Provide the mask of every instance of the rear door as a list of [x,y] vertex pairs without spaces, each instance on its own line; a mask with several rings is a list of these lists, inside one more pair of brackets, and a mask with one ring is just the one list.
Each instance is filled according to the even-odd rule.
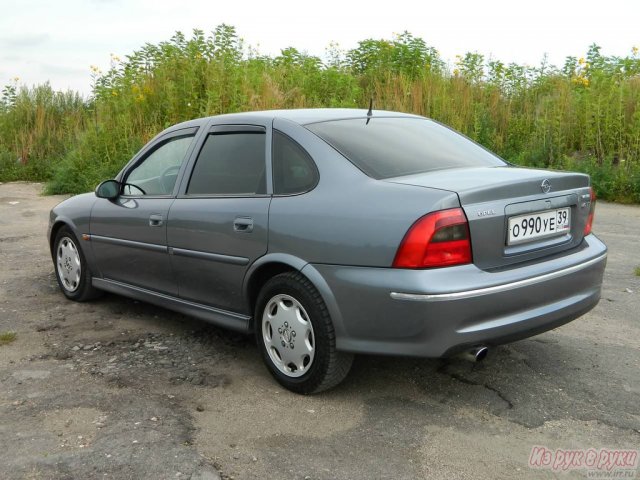
[[234,125],[215,123],[210,128],[190,171],[183,180],[180,194],[169,210],[167,236],[171,260],[179,288],[179,296],[184,299],[236,312],[247,313],[242,296],[242,284],[248,265],[266,253],[268,236],[268,212],[271,199],[270,150],[270,124]]

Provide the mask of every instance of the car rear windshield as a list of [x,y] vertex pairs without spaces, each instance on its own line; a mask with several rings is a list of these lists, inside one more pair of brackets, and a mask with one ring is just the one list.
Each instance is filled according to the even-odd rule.
[[436,122],[426,119],[404,117],[373,117],[368,121],[364,119],[347,119],[308,124],[306,127],[335,148],[367,175],[376,179],[382,179],[427,172],[434,170],[463,167],[496,166],[505,166],[505,162],[484,148],[460,134]]

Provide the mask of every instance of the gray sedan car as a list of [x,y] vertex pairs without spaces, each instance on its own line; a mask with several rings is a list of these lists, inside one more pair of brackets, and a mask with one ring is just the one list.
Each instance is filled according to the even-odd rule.
[[58,281],[65,297],[82,302],[106,291],[146,301],[240,332],[254,332],[268,370],[284,387],[299,393],[314,393],[337,385],[348,373],[355,353],[440,357],[463,353],[481,358],[491,346],[528,337],[556,327],[584,314],[599,302],[607,249],[591,231],[596,200],[587,175],[515,167],[458,133],[434,121],[418,116],[391,112],[342,109],[317,109],[231,114],[193,120],[168,128],[147,144],[114,179],[101,183],[95,192],[72,197],[52,209],[48,233]]

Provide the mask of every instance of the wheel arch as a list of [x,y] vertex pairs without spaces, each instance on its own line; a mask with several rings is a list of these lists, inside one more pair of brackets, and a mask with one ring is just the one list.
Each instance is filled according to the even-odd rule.
[[311,282],[321,295],[329,311],[337,337],[340,338],[344,332],[342,316],[334,295],[324,278],[312,265],[298,257],[287,254],[267,254],[253,263],[245,276],[243,287],[243,294],[251,313],[249,329],[253,330],[255,321],[254,314],[255,306],[261,287],[273,276],[289,271],[296,271],[302,274]]
[[78,246],[82,249],[86,262],[94,275],[100,275],[100,271],[97,267],[91,246],[89,241],[83,241],[82,232],[79,231],[75,223],[70,219],[64,216],[58,216],[54,221],[51,227],[48,240],[49,242],[50,252],[53,258],[55,240],[58,233],[62,228],[67,227],[75,236],[78,241]]
[[64,227],[68,227],[74,234],[78,239],[78,234],[76,229],[73,223],[68,219],[62,217],[58,217],[53,224],[50,231],[49,238],[49,243],[50,251],[53,255],[54,243],[57,235],[60,229]]

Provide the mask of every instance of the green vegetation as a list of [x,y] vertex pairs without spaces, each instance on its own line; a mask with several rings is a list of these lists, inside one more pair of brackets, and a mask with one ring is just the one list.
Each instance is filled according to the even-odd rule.
[[15,340],[17,336],[16,332],[11,331],[8,331],[4,332],[0,332],[0,346],[11,343]]
[[639,266],[635,268],[634,272],[636,276],[640,277],[640,266]]
[[314,107],[367,107],[372,97],[376,108],[418,113],[449,124],[512,162],[528,166],[578,170],[591,173],[599,198],[623,202],[640,202],[640,56],[636,47],[625,58],[603,56],[598,46],[592,44],[584,58],[568,57],[560,69],[544,62],[535,67],[501,63],[474,52],[457,57],[454,66],[445,65],[438,52],[407,32],[388,40],[362,40],[356,48],[345,52],[330,44],[324,61],[289,47],[275,57],[265,56],[243,45],[232,26],[220,25],[210,36],[196,30],[189,39],[179,32],[167,42],[146,45],[123,60],[112,55],[111,68],[103,73],[92,67],[93,94],[89,101],[72,92],[53,92],[48,84],[31,88],[17,87],[17,82],[4,88],[0,102],[0,180],[47,180],[49,193],[76,192],[92,190],[99,181],[115,174],[134,152],[158,132],[174,123],[201,116],[260,109]]

